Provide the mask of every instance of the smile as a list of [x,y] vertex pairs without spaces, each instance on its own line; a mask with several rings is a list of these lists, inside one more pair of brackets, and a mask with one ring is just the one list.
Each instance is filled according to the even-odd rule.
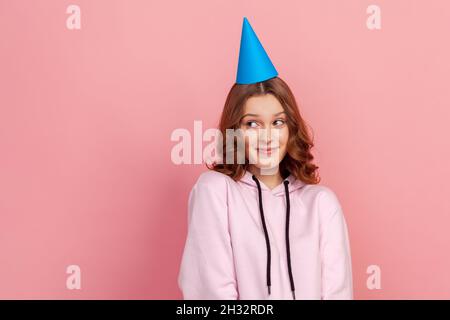
[[261,153],[270,155],[271,154],[278,149],[280,148],[278,147],[274,148],[257,148],[257,151]]

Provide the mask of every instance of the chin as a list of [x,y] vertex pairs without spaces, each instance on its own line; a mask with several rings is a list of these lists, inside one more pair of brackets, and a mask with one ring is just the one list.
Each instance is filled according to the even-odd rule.
[[275,159],[267,159],[267,161],[261,162],[256,163],[255,166],[260,169],[265,169],[278,168],[281,161],[279,161]]
[[[274,154],[270,156],[263,156],[257,157],[258,156],[251,157],[256,160],[256,163],[252,163],[252,165],[259,169],[265,169],[278,168],[283,158],[285,153],[281,153],[284,155],[282,157],[281,154],[277,158],[276,154]],[[258,154],[257,153],[256,149],[253,154],[254,155]]]

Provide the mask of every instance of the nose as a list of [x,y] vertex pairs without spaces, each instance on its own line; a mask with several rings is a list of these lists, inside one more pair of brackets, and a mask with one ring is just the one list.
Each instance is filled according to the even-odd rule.
[[259,130],[258,141],[259,146],[262,147],[270,144],[271,142],[271,136],[269,130],[264,128]]
[[259,143],[260,145],[265,146],[263,145],[270,146],[274,146],[278,145],[279,139],[280,138],[279,131],[278,129],[271,128],[269,129],[260,129],[259,134],[259,139],[258,137]]

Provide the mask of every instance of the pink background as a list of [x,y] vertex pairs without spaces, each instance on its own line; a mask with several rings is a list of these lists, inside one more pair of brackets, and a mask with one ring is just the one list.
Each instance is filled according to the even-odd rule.
[[[143,1],[82,0],[0,1],[0,298],[121,299],[181,299],[176,280],[187,228],[187,196],[204,165],[173,165],[170,156],[173,145],[169,135],[177,128],[193,129],[194,120],[203,120],[203,129],[216,127],[228,90],[235,81],[242,17],[247,16],[282,77],[290,85],[301,105],[301,111],[315,132],[315,153],[323,182],[337,193],[344,209],[350,232],[355,299],[450,298],[450,189],[447,182],[450,175],[450,68],[448,34],[450,27],[450,2],[445,0],[346,1]],[[66,29],[66,8],[70,3],[81,6],[81,30]],[[82,290],[66,289],[66,266],[73,264],[80,265]],[[382,30],[368,30],[366,9],[371,3],[381,6]],[[381,290],[368,290],[366,268],[371,265],[381,266]]]

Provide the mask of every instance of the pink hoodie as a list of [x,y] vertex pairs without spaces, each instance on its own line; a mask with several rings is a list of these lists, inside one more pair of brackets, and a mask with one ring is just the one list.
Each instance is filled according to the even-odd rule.
[[208,300],[223,299],[257,300],[274,299],[353,299],[352,270],[348,232],[342,209],[335,193],[326,186],[306,184],[290,175],[283,183],[271,190],[247,171],[242,179],[237,182],[225,175],[214,171],[208,171],[201,174],[190,193],[188,209],[188,231],[178,278],[178,284],[183,294],[184,299],[204,299]]

